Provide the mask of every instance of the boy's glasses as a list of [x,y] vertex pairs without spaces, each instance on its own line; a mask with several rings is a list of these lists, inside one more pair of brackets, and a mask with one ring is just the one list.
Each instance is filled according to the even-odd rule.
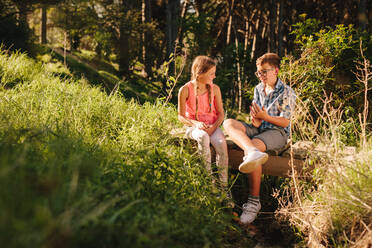
[[269,71],[275,70],[275,68],[270,68],[272,69],[263,70],[255,72],[255,75],[258,77],[262,76],[266,76],[268,71]]

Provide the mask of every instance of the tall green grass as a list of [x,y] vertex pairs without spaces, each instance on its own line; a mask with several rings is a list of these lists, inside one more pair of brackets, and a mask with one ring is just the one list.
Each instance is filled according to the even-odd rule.
[[224,235],[230,224],[223,209],[222,200],[213,188],[200,160],[186,149],[174,144],[167,133],[177,124],[175,107],[159,103],[138,105],[135,101],[126,101],[120,94],[108,95],[99,89],[71,80],[62,80],[46,70],[44,66],[33,61],[23,54],[6,55],[3,51],[0,56],[0,243],[12,247],[195,247],[222,246]]

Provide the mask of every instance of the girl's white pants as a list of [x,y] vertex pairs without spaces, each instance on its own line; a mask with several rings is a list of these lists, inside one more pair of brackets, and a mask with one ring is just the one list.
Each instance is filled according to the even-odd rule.
[[189,127],[186,131],[186,136],[193,139],[197,141],[199,154],[205,159],[208,173],[212,173],[211,164],[211,154],[210,145],[211,143],[216,152],[216,164],[218,168],[219,172],[219,176],[221,181],[224,186],[227,186],[228,182],[228,155],[227,146],[224,134],[220,128],[217,128],[214,133],[210,136],[203,130],[193,127]]

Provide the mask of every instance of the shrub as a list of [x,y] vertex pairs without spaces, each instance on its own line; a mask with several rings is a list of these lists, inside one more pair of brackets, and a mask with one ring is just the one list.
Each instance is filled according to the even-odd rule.
[[[320,121],[319,116],[326,99],[332,99],[328,103],[335,109],[343,109],[342,120],[344,121],[358,118],[357,114],[363,111],[363,104],[364,100],[363,91],[364,86],[362,82],[358,81],[353,73],[355,71],[356,61],[360,59],[360,40],[364,40],[362,49],[367,51],[371,50],[372,43],[370,39],[359,33],[351,26],[346,27],[342,25],[337,25],[334,29],[330,28],[321,29],[311,34],[307,32],[318,28],[319,23],[312,19],[309,19],[313,21],[307,21],[301,24],[297,24],[293,33],[296,34],[298,44],[301,52],[299,56],[288,56],[283,58],[281,68],[281,78],[295,89],[299,99],[299,105],[304,105],[310,112],[304,111],[298,114],[305,113],[311,115],[305,118],[312,118],[316,121]],[[345,137],[344,141],[354,145],[357,137],[353,136],[349,128],[345,128]],[[296,136],[301,131],[295,128]],[[369,51],[364,54],[368,55]]]

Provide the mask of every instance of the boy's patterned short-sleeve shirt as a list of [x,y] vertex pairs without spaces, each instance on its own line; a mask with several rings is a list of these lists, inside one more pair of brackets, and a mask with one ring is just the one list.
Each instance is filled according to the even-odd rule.
[[[266,96],[264,90],[264,86],[262,82],[257,85],[254,90],[254,97],[253,102],[257,103],[261,108],[264,107],[270,116],[280,116],[290,120],[291,115],[294,110],[296,101],[296,97],[295,93],[291,87],[285,84],[278,78],[275,88],[271,93]],[[284,129],[280,127],[265,121],[264,120],[259,128],[259,131],[263,131],[265,129]],[[289,125],[283,130],[289,135],[290,130],[290,125]]]

